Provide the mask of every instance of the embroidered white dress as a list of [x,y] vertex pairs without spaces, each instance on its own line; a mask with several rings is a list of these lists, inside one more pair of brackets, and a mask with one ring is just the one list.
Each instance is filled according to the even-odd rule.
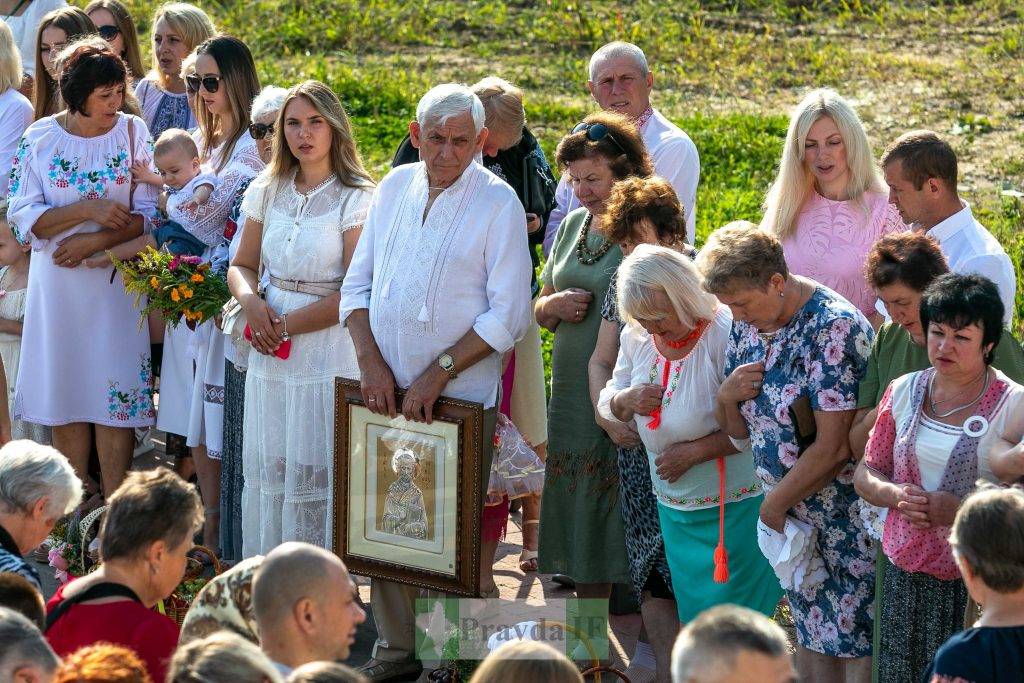
[[[149,338],[147,329],[139,327],[139,314],[119,277],[111,281],[111,270],[57,267],[51,258],[60,241],[72,235],[96,232],[101,226],[88,220],[46,240],[32,233],[37,220],[49,209],[67,206],[82,200],[110,199],[131,206],[133,213],[149,216],[155,208],[156,189],[139,184],[132,199],[130,167],[133,159],[151,162],[151,142],[143,120],[121,114],[111,131],[89,139],[68,134],[51,116],[38,120],[26,131],[14,160],[9,189],[9,221],[19,239],[32,241],[33,253],[27,293],[22,350],[13,418],[51,426],[83,422],[119,427],[145,427],[153,424],[153,414]],[[129,119],[133,122],[134,150],[130,149]]]
[[[161,430],[187,436],[188,446],[206,445],[209,457],[219,459],[223,447],[224,353],[224,337],[209,320],[192,332],[183,323],[165,333],[158,426]],[[246,131],[236,143],[229,159],[219,172],[213,165],[222,157],[223,145],[211,150],[203,162],[202,172],[215,174],[220,181],[206,204],[186,210],[181,206],[174,210],[171,217],[190,233],[209,246],[202,257],[217,264],[226,260],[227,245],[235,230],[231,216],[248,184],[264,168],[254,141]],[[193,135],[199,149],[204,148],[201,133],[197,130]]]
[[[337,324],[323,330],[292,336],[290,355],[284,360],[250,350],[246,377],[243,451],[242,536],[244,557],[265,553],[284,541],[302,541],[328,548],[330,541],[334,429],[334,377],[360,378],[354,348],[348,329]],[[248,189],[241,209],[247,217],[263,223],[261,258],[272,277],[307,282],[341,281],[345,274],[343,263],[343,233],[364,223],[373,188],[348,188],[335,178],[305,196],[296,191],[293,180],[281,182],[259,178]],[[321,300],[317,295],[282,290],[271,284],[266,291],[266,302],[278,313],[288,313]]]

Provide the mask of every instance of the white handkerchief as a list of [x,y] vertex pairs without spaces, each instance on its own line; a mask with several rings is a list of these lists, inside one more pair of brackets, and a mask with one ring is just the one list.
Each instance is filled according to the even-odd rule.
[[827,576],[827,571],[822,560],[816,553],[815,545],[817,530],[807,523],[787,515],[784,528],[781,533],[769,528],[759,518],[757,526],[759,546],[773,568],[783,588],[787,590],[802,590],[822,583]]

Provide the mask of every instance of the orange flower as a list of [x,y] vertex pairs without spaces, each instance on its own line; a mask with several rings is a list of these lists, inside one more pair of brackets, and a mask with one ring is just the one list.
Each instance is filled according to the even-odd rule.
[[180,301],[181,297],[177,288],[171,290],[170,294],[172,301],[176,302]]
[[199,283],[203,282],[205,278],[201,275],[201,274],[197,273],[191,276],[190,281],[194,283]]
[[150,286],[154,289],[158,289],[159,287],[159,283],[156,277],[152,276],[149,281]]
[[187,299],[191,299],[194,293],[193,290],[182,284],[183,292],[183,296]]

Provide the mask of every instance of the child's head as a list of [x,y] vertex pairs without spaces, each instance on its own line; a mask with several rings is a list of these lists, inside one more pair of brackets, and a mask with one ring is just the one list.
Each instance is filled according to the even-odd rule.
[[1002,488],[984,484],[964,501],[957,513],[950,537],[950,542],[971,595],[982,605],[995,594],[1019,593],[1024,589],[1024,490],[1017,488]]
[[0,202],[0,266],[10,266],[24,259],[28,259],[31,247],[27,244],[21,244],[17,239],[7,219],[8,205],[8,200],[4,197]]
[[157,140],[154,147],[154,162],[165,184],[173,189],[180,189],[200,173],[200,163],[198,149],[193,139],[185,130],[173,128],[164,131]]

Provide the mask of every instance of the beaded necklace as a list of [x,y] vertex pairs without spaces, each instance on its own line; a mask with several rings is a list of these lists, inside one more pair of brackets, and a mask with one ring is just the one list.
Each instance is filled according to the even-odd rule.
[[612,247],[613,243],[609,240],[605,239],[602,245],[595,251],[590,249],[587,245],[587,240],[589,235],[593,214],[588,213],[580,232],[576,247],[577,257],[579,261],[582,265],[592,265],[602,258]]
[[[697,347],[696,342],[685,355],[676,361],[666,358],[658,351],[652,335],[651,342],[657,354],[649,374],[649,383],[654,383],[657,376],[659,359],[664,361],[661,379],[661,385],[664,391],[661,405],[654,409],[651,413],[647,425],[648,429],[655,430],[660,426],[662,413],[669,405],[677,387],[684,363]],[[694,331],[687,337],[689,341],[695,332],[698,339],[708,327],[708,321],[701,320]],[[672,363],[676,363],[675,372],[671,373]]]

